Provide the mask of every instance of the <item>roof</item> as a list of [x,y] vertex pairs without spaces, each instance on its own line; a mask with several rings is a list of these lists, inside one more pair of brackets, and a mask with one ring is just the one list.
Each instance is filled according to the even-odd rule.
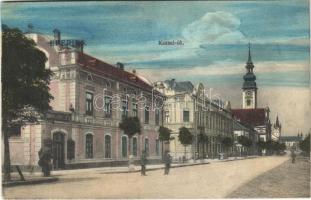
[[130,84],[131,84],[146,90],[152,90],[152,86],[141,79],[140,77],[133,73],[128,72],[117,67],[113,65],[107,63],[91,56],[84,53],[80,53],[78,57],[78,64],[80,64],[83,68],[96,74],[101,75],[124,82]]
[[286,141],[290,142],[291,141],[302,141],[302,137],[294,136],[281,136],[280,140],[284,142]]
[[244,124],[247,124],[253,127],[261,125],[265,125],[266,120],[265,119],[265,109],[263,108],[259,108],[255,109],[232,109],[232,114],[235,119],[238,120]]
[[192,92],[194,88],[194,85],[189,81],[177,82],[173,79],[169,80],[165,80],[164,83],[165,83],[169,86],[168,87],[178,92]]

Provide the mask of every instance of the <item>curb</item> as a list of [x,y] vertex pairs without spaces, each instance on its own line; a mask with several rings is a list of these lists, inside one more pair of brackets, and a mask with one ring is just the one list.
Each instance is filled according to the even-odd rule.
[[59,178],[55,177],[50,177],[48,178],[43,178],[30,180],[22,181],[14,181],[3,183],[2,184],[3,187],[11,187],[23,185],[31,185],[44,183],[48,183],[55,182],[59,180]]
[[[136,170],[126,171],[116,171],[100,172],[100,174],[113,174],[128,173],[136,173],[142,171],[139,169],[134,169]],[[171,166],[170,168],[175,168],[186,167],[200,165],[211,164],[208,162],[206,163],[196,163],[184,165]],[[146,168],[146,172],[150,171],[161,170],[162,170],[166,167],[162,166],[164,167],[154,168]]]
[[243,160],[252,159],[259,158],[257,157],[247,157],[245,158],[234,159],[228,160],[220,160],[220,162],[224,162],[237,161]]

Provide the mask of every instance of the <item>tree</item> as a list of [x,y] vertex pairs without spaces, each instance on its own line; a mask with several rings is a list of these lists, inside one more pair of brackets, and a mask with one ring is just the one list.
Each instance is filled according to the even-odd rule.
[[[131,143],[131,139],[136,133],[140,134],[141,132],[141,127],[140,122],[138,117],[123,117],[122,121],[119,124],[119,128],[124,131],[124,135],[125,134],[128,136],[129,140],[129,146]],[[131,146],[130,149],[129,147],[131,155]]]
[[193,144],[192,143],[193,139],[193,135],[191,133],[188,129],[189,128],[183,127],[182,126],[179,130],[179,134],[178,136],[179,140],[184,147],[185,149],[185,158],[186,156],[186,149],[187,145]]
[[262,155],[262,150],[265,150],[266,148],[266,142],[261,140],[257,142],[257,145],[259,149],[260,155]]
[[160,126],[158,131],[159,133],[159,139],[162,143],[162,158],[163,156],[163,142],[165,141],[169,141],[171,138],[171,132],[172,132],[169,128],[161,126]]
[[33,40],[29,39],[18,29],[14,28],[10,28],[6,25],[2,25],[2,96],[2,130],[4,142],[4,180],[8,182],[11,178],[10,173],[10,168],[9,131],[10,127],[23,125],[26,122],[36,122],[40,115],[46,113],[47,110],[51,109],[49,102],[53,98],[49,92],[49,85],[52,74],[53,74],[51,70],[45,68],[45,65],[47,58],[45,54],[37,48],[35,43]]
[[247,153],[249,148],[250,147],[252,146],[252,141],[247,137],[242,135],[243,136],[238,136],[238,143],[242,145],[243,147],[247,149]]
[[310,133],[304,140],[299,143],[299,146],[302,151],[307,155],[309,156],[310,154]]
[[208,136],[203,133],[200,133],[198,136],[198,141],[200,145],[201,143],[203,152],[201,153],[203,153],[202,157],[205,158],[206,154],[205,156],[205,145],[208,141]]
[[231,137],[224,137],[221,142],[222,144],[225,148],[227,155],[228,153],[228,149],[233,146],[233,141]]

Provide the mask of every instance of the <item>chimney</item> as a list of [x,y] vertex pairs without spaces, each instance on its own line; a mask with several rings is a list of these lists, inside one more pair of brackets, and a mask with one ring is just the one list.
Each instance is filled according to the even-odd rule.
[[122,70],[124,70],[124,64],[119,62],[117,62],[116,65],[116,67]]
[[54,35],[54,40],[59,42],[61,38],[61,34],[59,30],[58,29],[54,29],[53,31]]

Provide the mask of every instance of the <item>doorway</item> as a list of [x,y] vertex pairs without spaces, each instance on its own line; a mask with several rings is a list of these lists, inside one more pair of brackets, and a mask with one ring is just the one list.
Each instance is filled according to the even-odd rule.
[[59,132],[57,132],[53,134],[53,147],[52,145],[53,151],[53,169],[64,169],[65,165],[64,153],[64,142],[65,138],[63,133]]

